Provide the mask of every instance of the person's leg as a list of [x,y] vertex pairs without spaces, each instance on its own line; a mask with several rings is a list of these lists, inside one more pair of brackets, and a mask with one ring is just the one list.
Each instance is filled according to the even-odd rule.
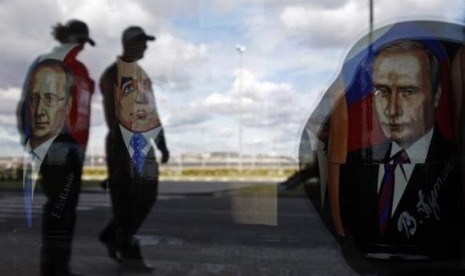
[[140,178],[132,181],[134,181],[127,193],[129,201],[126,205],[131,207],[125,210],[131,211],[127,213],[128,216],[117,233],[118,238],[121,242],[121,248],[122,264],[125,269],[148,272],[153,270],[153,267],[145,262],[142,257],[139,241],[136,237],[139,229],[146,219],[152,208],[156,200],[157,194],[157,179],[152,177],[148,178]]
[[72,243],[76,218],[76,209],[80,188],[80,181],[76,181],[71,185],[65,185],[57,195],[49,197],[43,208],[42,240],[41,257],[41,271],[42,275],[65,275],[70,274],[69,264],[71,259]]

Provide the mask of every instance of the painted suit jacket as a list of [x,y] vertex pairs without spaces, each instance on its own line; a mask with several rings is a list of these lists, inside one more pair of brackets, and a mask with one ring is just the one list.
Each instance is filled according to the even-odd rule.
[[378,177],[380,164],[384,163],[390,144],[383,144],[355,151],[348,154],[347,162],[341,166],[340,191],[341,214],[346,231],[354,240],[356,245],[366,254],[375,253],[385,253],[389,256],[397,256],[411,258],[448,258],[457,256],[459,248],[459,234],[461,221],[461,198],[460,179],[453,155],[455,149],[451,142],[440,135],[436,128],[431,141],[425,163],[416,165],[409,179],[405,190],[383,236],[380,235],[378,217]]
[[127,149],[119,127],[114,127],[114,132],[110,135],[107,146],[108,160],[112,161],[109,162],[110,176],[115,182],[123,185],[123,186],[132,181],[140,181],[157,182],[158,176],[158,165],[153,147],[151,147],[146,156],[143,168],[140,174],[138,174],[136,168],[135,168],[130,155]]
[[45,207],[45,212],[50,212],[45,216],[51,216],[59,219],[68,220],[64,218],[72,214],[77,204],[81,183],[82,165],[84,158],[84,151],[69,134],[60,134],[52,143],[40,167],[40,183],[43,193],[47,196],[48,200]]

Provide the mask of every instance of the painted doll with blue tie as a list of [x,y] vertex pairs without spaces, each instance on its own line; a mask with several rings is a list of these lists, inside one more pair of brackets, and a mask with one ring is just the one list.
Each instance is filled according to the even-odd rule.
[[105,115],[109,131],[106,144],[107,164],[109,173],[108,184],[110,191],[113,208],[114,216],[100,235],[100,239],[106,246],[110,257],[121,263],[122,267],[129,270],[151,271],[152,267],[143,261],[139,245],[135,236],[155,203],[158,189],[158,164],[154,153],[157,147],[162,153],[161,162],[166,163],[169,158],[169,153],[165,142],[164,135],[157,109],[151,81],[146,73],[139,65],[137,61],[142,58],[147,46],[147,41],[156,40],[154,36],[147,35],[140,27],[129,27],[124,31],[122,39],[124,52],[102,75],[100,85],[104,100]]

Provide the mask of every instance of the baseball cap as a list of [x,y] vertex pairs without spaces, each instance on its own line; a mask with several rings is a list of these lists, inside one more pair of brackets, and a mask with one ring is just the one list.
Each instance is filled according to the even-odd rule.
[[83,22],[79,20],[74,20],[74,19],[68,21],[65,26],[67,30],[68,36],[76,38],[76,40],[83,43],[87,42],[94,47],[95,43],[90,37],[89,34],[89,30],[86,24]]
[[122,39],[122,43],[124,44],[131,40],[136,38],[141,39],[143,39],[153,41],[157,38],[156,37],[151,35],[147,35],[141,27],[135,26],[130,26],[123,31]]

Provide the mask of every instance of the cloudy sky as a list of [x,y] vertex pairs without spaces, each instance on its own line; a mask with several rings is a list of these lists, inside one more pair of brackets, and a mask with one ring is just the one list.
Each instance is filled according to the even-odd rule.
[[[306,120],[322,95],[334,79],[348,50],[369,28],[368,0],[184,0],[157,1],[147,0],[83,0],[79,1],[55,0],[0,0],[0,28],[2,36],[0,43],[0,151],[2,156],[22,154],[16,127],[15,109],[25,74],[33,59],[57,45],[50,35],[52,25],[73,18],[85,21],[90,28],[91,36],[97,43],[96,47],[87,46],[79,57],[87,66],[93,79],[97,82],[102,72],[121,52],[120,38],[123,29],[130,25],[140,25],[149,33],[157,36],[156,42],[151,43],[144,59],[141,64],[152,79],[160,115],[165,128],[168,145],[172,154],[191,152],[237,151],[239,147],[239,122],[242,121],[243,152],[253,154],[277,154],[296,157],[299,137]],[[410,19],[430,19],[458,22],[465,16],[465,4],[459,0],[449,0],[446,6],[444,0],[374,0],[375,27]],[[103,118],[100,92],[97,87],[93,97],[90,154],[102,154],[106,129]],[[239,43],[247,49],[242,55],[234,48]]]

